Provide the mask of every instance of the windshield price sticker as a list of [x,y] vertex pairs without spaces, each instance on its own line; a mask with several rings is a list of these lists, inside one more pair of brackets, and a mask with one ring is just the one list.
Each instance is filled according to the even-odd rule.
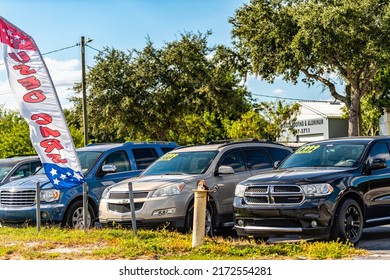
[[176,157],[177,156],[179,155],[177,153],[173,153],[171,154],[166,154],[162,156],[159,160],[162,161],[169,161]]
[[307,154],[311,153],[320,147],[319,145],[310,145],[312,146],[308,146],[300,147],[296,152],[296,154],[303,154],[303,153]]

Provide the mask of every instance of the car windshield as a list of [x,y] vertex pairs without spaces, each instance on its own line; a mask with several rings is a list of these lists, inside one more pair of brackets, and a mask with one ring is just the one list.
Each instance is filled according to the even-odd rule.
[[[84,174],[94,165],[95,161],[99,158],[102,153],[101,151],[77,151],[83,174]],[[44,168],[42,168],[35,174],[44,174],[45,172]]]
[[283,162],[279,168],[310,167],[316,167],[320,166],[329,167],[349,167],[356,166],[359,164],[366,146],[365,144],[330,143],[318,144],[313,143],[313,144],[303,146],[298,149],[289,157]]
[[1,182],[4,178],[13,167],[16,164],[12,163],[0,163],[0,180]]
[[165,175],[188,174],[200,174],[205,172],[216,155],[218,151],[207,151],[185,152],[180,152],[176,151],[176,152],[167,153],[161,157],[147,169],[142,173],[142,176],[159,175]]

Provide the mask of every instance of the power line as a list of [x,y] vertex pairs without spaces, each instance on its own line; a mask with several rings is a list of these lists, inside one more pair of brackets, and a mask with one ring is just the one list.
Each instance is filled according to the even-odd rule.
[[297,101],[301,101],[316,102],[323,102],[325,101],[315,100],[307,99],[293,98],[283,97],[267,95],[259,94],[252,93],[253,96],[257,96],[270,98],[281,99]]
[[59,49],[52,51],[44,53],[41,55],[45,55],[61,51],[75,47],[79,45],[77,42],[75,45],[70,46]]

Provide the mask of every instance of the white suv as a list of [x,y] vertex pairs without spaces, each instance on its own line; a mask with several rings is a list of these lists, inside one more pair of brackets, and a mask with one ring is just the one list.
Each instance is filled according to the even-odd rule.
[[166,226],[186,230],[192,226],[194,190],[199,180],[205,180],[208,187],[217,191],[211,193],[208,200],[206,218],[206,230],[209,234],[212,230],[225,226],[233,227],[233,202],[235,187],[237,183],[247,178],[273,168],[274,162],[282,160],[293,151],[285,146],[267,141],[250,140],[252,141],[228,142],[179,148],[166,154],[156,161],[137,177],[116,183],[105,189],[99,207],[99,222],[103,225],[121,224],[126,225],[131,225],[131,216],[128,183],[132,182],[136,214],[137,225],[149,227],[160,226]]

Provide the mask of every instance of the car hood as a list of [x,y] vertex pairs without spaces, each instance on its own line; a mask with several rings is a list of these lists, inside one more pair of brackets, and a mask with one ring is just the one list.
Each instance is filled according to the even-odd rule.
[[244,182],[251,184],[267,183],[290,184],[305,183],[326,182],[343,177],[355,169],[347,168],[322,168],[294,168],[274,170],[273,171],[264,173],[249,178]]
[[149,191],[164,187],[170,185],[177,183],[183,182],[187,183],[191,182],[195,182],[200,179],[200,175],[159,175],[153,176],[137,177],[128,179],[120,182],[113,185],[112,186],[111,190],[120,191],[128,191],[128,183],[131,182],[134,191]]
[[17,189],[21,188],[26,189],[36,189],[36,185],[38,181],[40,184],[41,189],[44,188],[51,188],[53,187],[47,176],[45,174],[41,174],[39,175],[34,175],[19,179],[15,181],[12,181],[8,183],[1,186],[1,189]]

